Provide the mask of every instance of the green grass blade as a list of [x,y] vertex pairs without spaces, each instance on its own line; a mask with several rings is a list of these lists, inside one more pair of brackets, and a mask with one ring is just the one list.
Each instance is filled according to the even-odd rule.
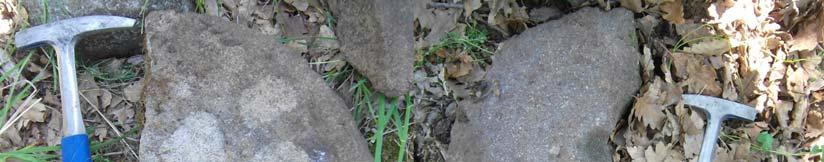
[[15,73],[19,75],[20,73],[20,69],[23,69],[25,65],[27,65],[30,60],[30,59],[33,54],[33,52],[30,52],[28,55],[15,65],[7,72],[3,72],[1,76],[0,74],[0,82],[3,82]]
[[388,120],[388,114],[386,114],[385,109],[386,111],[385,97],[381,94],[379,94],[378,99],[378,124],[376,125],[377,129],[374,135],[375,135],[374,140],[375,138],[374,158],[375,162],[380,162],[381,160],[382,154],[383,140],[384,142],[383,136],[385,129],[386,124],[387,126]]
[[398,153],[398,157],[397,162],[402,162],[406,159],[405,157],[407,141],[408,141],[408,132],[410,124],[411,112],[412,114],[411,109],[412,111],[414,105],[413,105],[411,96],[406,96],[405,105],[405,109],[403,122],[400,124],[402,125],[397,128],[398,129],[397,133],[398,137],[400,140],[400,145]]
[[0,126],[5,125],[6,119],[7,116],[11,109],[11,107],[15,105],[29,95],[29,91],[31,87],[30,84],[26,84],[23,89],[20,93],[15,94],[15,90],[13,87],[10,91],[9,94],[14,94],[9,96],[6,101],[6,102],[1,110],[0,108]]
[[61,150],[59,146],[38,146],[36,147],[30,146],[21,149],[9,152],[0,153],[0,161],[6,161],[10,158],[12,158],[23,161],[44,162],[58,158],[58,155],[54,154],[50,154],[49,152],[57,151]]

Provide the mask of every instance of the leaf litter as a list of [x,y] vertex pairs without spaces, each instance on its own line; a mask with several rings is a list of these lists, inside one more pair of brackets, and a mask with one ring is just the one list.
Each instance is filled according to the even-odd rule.
[[[688,94],[695,93],[723,98],[752,106],[759,112],[754,123],[738,122],[724,122],[714,161],[821,161],[822,131],[824,127],[821,103],[824,99],[820,86],[818,67],[821,61],[820,32],[810,32],[819,30],[821,19],[813,15],[821,14],[821,1],[805,1],[797,8],[790,8],[793,2],[781,1],[732,1],[700,2],[709,4],[705,11],[708,17],[684,18],[688,3],[672,0],[647,0],[638,6],[639,1],[623,0],[621,6],[645,15],[637,20],[643,36],[641,62],[644,85],[629,115],[620,128],[614,132],[622,138],[611,137],[611,141],[616,145],[614,161],[692,161],[697,159],[705,127],[704,115],[685,106],[676,99],[675,103],[658,101],[670,95],[683,93],[666,87],[673,87]],[[676,35],[677,41],[669,41],[658,35]],[[676,30],[662,30],[654,26],[673,26]]]

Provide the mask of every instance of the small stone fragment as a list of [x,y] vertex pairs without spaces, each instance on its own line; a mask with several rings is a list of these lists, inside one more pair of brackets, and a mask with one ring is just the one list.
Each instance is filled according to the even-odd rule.
[[413,47],[414,43],[413,33],[414,23],[413,0],[330,0],[329,4],[333,17],[337,18],[336,34],[341,43],[341,50],[349,63],[370,80],[373,88],[389,96],[401,96],[411,91],[415,56]]

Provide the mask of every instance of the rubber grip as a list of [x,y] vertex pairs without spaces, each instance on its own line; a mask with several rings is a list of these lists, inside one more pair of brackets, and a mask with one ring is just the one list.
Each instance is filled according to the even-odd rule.
[[62,157],[64,162],[91,162],[88,136],[85,134],[78,134],[62,138],[61,143],[62,141],[61,149]]

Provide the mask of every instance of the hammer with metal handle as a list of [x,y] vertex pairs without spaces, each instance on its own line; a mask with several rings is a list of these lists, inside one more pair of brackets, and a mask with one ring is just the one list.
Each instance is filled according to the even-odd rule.
[[704,138],[699,156],[699,162],[709,162],[713,159],[715,147],[722,122],[727,119],[734,118],[745,120],[750,122],[754,120],[757,112],[752,107],[734,102],[718,98],[700,95],[694,95],[686,94],[682,97],[685,105],[689,105],[702,111],[705,115],[707,119],[707,125],[705,131]]
[[63,137],[61,144],[63,161],[91,161],[89,147],[88,135],[86,134],[81,113],[77,83],[74,48],[77,41],[84,36],[97,32],[102,32],[119,29],[124,29],[133,27],[136,20],[128,18],[115,16],[86,16],[62,20],[29,28],[18,32],[15,37],[15,44],[20,49],[31,48],[45,44],[49,44],[55,49],[57,57],[63,116]]

